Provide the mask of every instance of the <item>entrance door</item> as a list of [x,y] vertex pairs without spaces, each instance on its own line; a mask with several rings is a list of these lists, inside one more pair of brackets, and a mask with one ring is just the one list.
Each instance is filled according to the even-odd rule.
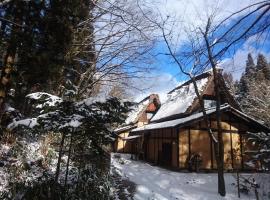
[[166,166],[171,166],[172,164],[172,144],[170,143],[163,143],[162,146],[162,164]]

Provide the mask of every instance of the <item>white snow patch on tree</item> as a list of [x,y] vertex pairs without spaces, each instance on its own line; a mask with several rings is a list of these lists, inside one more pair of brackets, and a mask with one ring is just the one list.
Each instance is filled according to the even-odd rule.
[[26,98],[36,100],[41,100],[45,102],[40,104],[39,104],[35,107],[38,108],[43,108],[45,106],[51,106],[49,107],[55,106],[63,101],[62,100],[60,97],[43,92],[35,92],[37,93],[32,93],[27,95]]
[[29,119],[24,119],[16,121],[13,121],[13,122],[9,124],[7,128],[9,129],[13,129],[19,126],[23,126],[31,128],[33,128],[38,125],[39,125],[37,121],[37,118],[27,118]]

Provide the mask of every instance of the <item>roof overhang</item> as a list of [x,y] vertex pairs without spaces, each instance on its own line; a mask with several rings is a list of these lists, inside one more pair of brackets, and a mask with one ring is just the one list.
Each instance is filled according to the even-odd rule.
[[[169,128],[180,128],[188,125],[195,122],[202,121],[204,116],[202,112],[200,112],[191,115],[187,117],[156,123],[151,123],[141,127],[136,128],[131,131],[132,133],[151,130]],[[247,122],[255,123],[257,127],[262,131],[266,132],[270,132],[270,129],[261,123],[245,114],[242,112],[234,108],[227,104],[225,104],[221,106],[220,110],[222,113],[227,112],[231,113],[236,116]],[[216,113],[216,108],[213,108],[206,110],[206,114],[209,115]]]
[[142,137],[142,135],[132,135],[134,136],[130,136],[121,138],[123,140],[128,141],[132,141]]
[[126,125],[128,126],[123,126],[118,128],[114,130],[114,133],[118,134],[123,132],[128,131],[137,127],[138,126],[132,125]]

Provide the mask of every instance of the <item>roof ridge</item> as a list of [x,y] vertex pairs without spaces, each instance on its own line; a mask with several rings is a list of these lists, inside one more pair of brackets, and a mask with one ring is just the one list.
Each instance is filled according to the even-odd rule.
[[[204,72],[194,77],[196,81],[197,81],[210,76],[212,75],[212,71],[208,71]],[[188,85],[193,81],[190,79],[188,80],[182,84],[176,87],[167,93],[168,94],[170,94],[175,91],[183,87],[184,86]]]

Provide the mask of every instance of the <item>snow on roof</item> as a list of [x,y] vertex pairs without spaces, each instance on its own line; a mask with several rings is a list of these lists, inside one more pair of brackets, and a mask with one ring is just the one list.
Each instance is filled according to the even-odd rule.
[[145,98],[144,100],[138,103],[132,107],[132,111],[128,113],[128,116],[126,120],[125,119],[125,124],[132,124],[136,123],[137,119],[138,121],[139,115],[139,114],[145,110],[149,104],[150,102],[150,98]]
[[121,127],[115,129],[114,132],[117,133],[131,129],[137,127],[133,125],[130,125]]
[[122,140],[134,140],[134,139],[142,137],[142,135],[133,135],[135,136],[130,136],[122,138]]
[[[171,116],[183,113],[185,113],[189,107],[190,106],[191,106],[196,96],[195,90],[192,82],[188,81],[176,88],[167,94],[167,100],[163,103],[158,111],[155,115],[151,120],[151,121],[155,121]],[[200,79],[196,80],[198,88],[200,92],[203,90],[206,85],[208,81],[209,76],[208,74],[210,73],[208,73]]]
[[[182,118],[158,123],[151,123],[147,125],[134,129],[130,132],[137,132],[146,130],[150,130],[166,128],[172,128],[178,126],[183,125],[194,120],[195,120],[199,119],[203,117],[203,113],[201,112],[197,113],[196,113],[187,117]],[[262,130],[268,132],[269,132],[269,128],[264,125],[263,124],[242,112],[234,108],[228,104],[223,104],[220,109],[220,111],[225,111],[229,110],[231,112],[235,115],[240,117],[248,122],[252,122],[259,126],[260,127],[260,131]],[[213,107],[206,110],[206,114],[208,115],[212,114],[216,112],[216,107]]]
[[[158,123],[151,123],[147,125],[140,127],[137,128],[132,130],[131,132],[136,132],[140,131],[149,130],[165,128],[171,128],[185,123],[190,121],[198,119],[202,117],[203,117],[203,113],[201,112],[194,114],[187,117],[182,118],[174,120],[167,121]],[[206,112],[208,115],[213,113],[216,112],[216,108],[212,108],[206,111]],[[226,105],[221,108],[224,109],[231,107],[228,105]]]

